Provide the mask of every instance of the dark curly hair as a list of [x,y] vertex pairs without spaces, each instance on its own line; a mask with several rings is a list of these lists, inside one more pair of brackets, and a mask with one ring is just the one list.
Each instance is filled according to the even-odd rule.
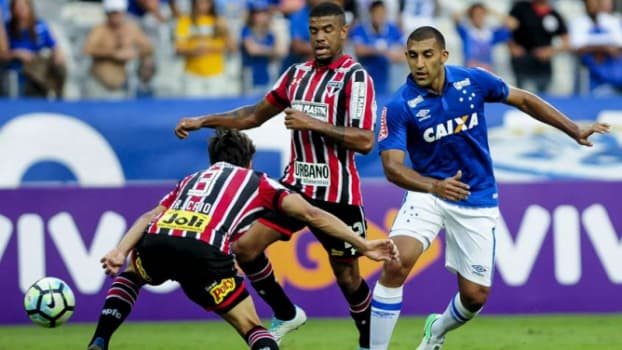
[[250,163],[255,153],[255,147],[251,139],[245,134],[237,130],[221,129],[217,129],[215,134],[208,141],[208,150],[211,164],[219,162],[225,162],[242,167],[247,167]]

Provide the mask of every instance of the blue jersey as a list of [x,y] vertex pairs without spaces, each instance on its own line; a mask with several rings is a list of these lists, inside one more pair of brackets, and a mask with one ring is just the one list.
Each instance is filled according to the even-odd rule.
[[417,85],[410,75],[405,83],[389,101],[383,111],[379,139],[379,151],[397,149],[408,153],[414,170],[422,175],[438,179],[443,179],[454,176],[458,170],[462,171],[462,181],[470,185],[471,196],[456,204],[469,207],[488,207],[497,206],[497,188],[488,144],[487,129],[484,114],[484,102],[502,102],[508,97],[509,89],[503,80],[481,69],[445,66],[446,82],[441,96]]

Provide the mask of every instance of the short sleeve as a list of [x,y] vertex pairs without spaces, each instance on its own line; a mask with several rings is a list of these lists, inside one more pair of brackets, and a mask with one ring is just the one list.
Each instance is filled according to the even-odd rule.
[[40,33],[39,33],[42,43],[42,47],[47,48],[52,48],[52,49],[56,47],[56,43],[48,25],[44,22],[40,21],[36,24],[38,25],[40,29]]
[[350,33],[350,40],[355,44],[360,44],[364,45],[367,43],[366,38],[364,31],[364,28],[360,25],[358,25],[354,27]]
[[243,27],[241,33],[240,38],[243,40],[252,35],[252,33],[249,27],[248,26],[244,26],[246,27]]
[[190,31],[190,22],[189,18],[184,16],[179,19],[176,26],[175,33],[175,39],[180,41],[184,41],[185,40],[189,37]]
[[260,178],[259,189],[259,194],[261,202],[263,207],[272,210],[281,210],[281,203],[284,197],[290,193],[287,189],[276,181],[271,179],[266,175],[262,174]]
[[379,153],[385,150],[394,149],[407,151],[408,111],[400,104],[392,101],[383,108],[381,115],[381,121],[378,137]]
[[360,128],[369,130],[373,130],[375,122],[377,110],[373,80],[367,72],[363,69],[358,69],[352,73],[352,77],[348,82],[346,88],[346,94],[348,122],[348,126]]
[[509,40],[510,39],[512,34],[510,30],[503,26],[496,28],[493,32],[492,44],[494,45],[495,44],[505,42]]
[[169,208],[172,206],[179,192],[180,187],[180,183],[178,183],[174,189],[168,193],[160,200],[159,205]]
[[509,88],[507,84],[499,77],[481,68],[472,68],[471,71],[473,79],[479,85],[483,88],[486,102],[503,102],[507,97],[509,93]]
[[287,92],[287,88],[290,82],[295,71],[295,66],[290,66],[279,78],[273,86],[271,90],[266,94],[265,99],[271,104],[278,107],[283,108],[289,107],[291,103]]

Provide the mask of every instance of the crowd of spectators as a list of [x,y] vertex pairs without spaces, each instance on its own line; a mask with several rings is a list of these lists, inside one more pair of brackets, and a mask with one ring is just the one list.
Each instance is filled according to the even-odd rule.
[[[151,97],[217,97],[263,94],[287,66],[311,58],[308,28],[309,8],[324,0],[99,0],[0,0],[0,15],[6,25],[0,27],[0,95],[14,97],[79,98],[112,99]],[[374,79],[378,94],[387,95],[402,83],[407,72],[403,53],[406,36],[419,25],[437,25],[447,35],[451,63],[482,67],[537,93],[555,93],[556,73],[570,78],[573,87],[564,92],[609,96],[622,94],[622,21],[613,0],[529,0],[513,1],[373,0],[333,0],[345,7],[351,28],[347,51],[365,66]],[[558,55],[566,57],[560,74],[553,66]],[[576,9],[570,17],[557,9],[561,6]]]

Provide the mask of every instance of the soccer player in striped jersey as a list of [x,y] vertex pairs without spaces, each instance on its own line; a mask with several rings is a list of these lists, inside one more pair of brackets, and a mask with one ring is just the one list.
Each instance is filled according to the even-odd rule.
[[[175,130],[178,137],[185,138],[191,131],[206,127],[222,127],[236,129],[246,129],[256,127],[280,113],[285,112],[285,126],[292,131],[290,161],[280,182],[301,194],[313,204],[336,215],[363,237],[367,234],[360,185],[360,178],[355,162],[355,153],[368,154],[374,146],[375,96],[372,79],[359,63],[343,52],[348,30],[343,9],[332,2],[323,2],[312,8],[309,17],[309,28],[314,60],[292,65],[285,71],[265,98],[255,105],[242,107],[226,113],[181,119]],[[289,300],[275,279],[268,261],[263,252],[268,245],[279,239],[286,239],[305,226],[302,222],[290,219],[278,214],[268,214],[250,229],[264,240],[254,240],[247,246],[242,238],[237,243],[241,251],[236,253],[236,259],[262,297],[273,308],[274,316],[270,330],[278,341],[288,332],[300,326],[306,319],[304,311]],[[328,253],[331,265],[338,284],[349,305],[350,313],[359,331],[359,348],[369,348],[369,321],[371,294],[367,284],[360,274],[357,258],[359,254],[351,245],[328,235],[319,227],[309,226],[312,232]]]
[[[457,275],[458,292],[452,297],[443,313],[428,316],[424,328],[424,336],[417,350],[440,350],[448,332],[465,324],[478,314],[487,300],[493,280],[495,252],[495,226],[499,216],[497,187],[488,143],[484,106],[487,102],[501,102],[519,109],[535,119],[559,129],[581,145],[592,146],[588,139],[592,134],[608,132],[608,124],[595,123],[583,129],[555,108],[532,93],[509,86],[501,79],[482,69],[444,65],[448,57],[443,36],[436,28],[423,26],[412,32],[407,40],[406,57],[410,73],[405,83],[389,101],[383,111],[379,135],[379,150],[387,179],[408,191],[389,234],[400,250],[400,261],[386,263],[373,293],[371,324],[371,348],[375,350],[388,349],[392,333],[399,316],[403,294],[403,285],[411,269],[424,250],[429,248],[441,229],[445,228],[446,240],[445,266]],[[413,166],[404,163],[407,153]]]
[[[252,350],[279,349],[275,339],[261,324],[242,278],[237,274],[230,249],[233,237],[268,210],[275,210],[321,228],[326,232],[348,242],[369,258],[386,261],[397,258],[397,252],[389,239],[366,241],[335,216],[311,205],[298,194],[291,192],[277,182],[260,173],[250,170],[251,160],[255,150],[249,138],[237,131],[218,132],[210,141],[209,150],[212,165],[207,169],[187,176],[169,193],[163,198],[157,207],[141,216],[128,231],[117,247],[105,255],[101,261],[107,274],[117,275],[129,253],[131,265],[115,279],[109,291],[89,350],[106,350],[112,334],[130,312],[142,285],[147,284],[158,285],[169,279],[178,281],[187,296],[206,310],[213,310],[233,326],[246,340]],[[244,239],[252,239],[252,233],[247,233]]]

